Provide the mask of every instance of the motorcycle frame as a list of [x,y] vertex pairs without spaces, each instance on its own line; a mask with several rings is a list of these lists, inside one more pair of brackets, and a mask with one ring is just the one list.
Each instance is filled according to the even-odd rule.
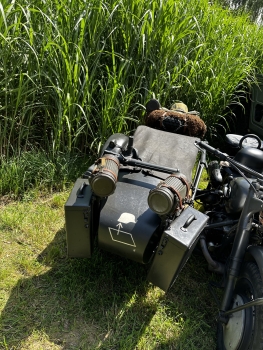
[[234,241],[229,260],[229,264],[227,272],[226,283],[224,294],[221,306],[221,313],[224,314],[230,307],[236,280],[240,272],[241,266],[244,260],[249,243],[249,238],[250,232],[252,227],[253,215],[263,209],[263,201],[256,197],[258,192],[261,186],[256,179],[255,181],[250,184],[249,190],[238,224]]
[[247,253],[249,253],[255,261],[259,267],[261,278],[263,275],[259,265],[263,266],[263,253],[260,247],[249,247],[249,237],[252,226],[253,216],[256,213],[263,210],[263,201],[259,197],[259,191],[263,191],[263,175],[235,161],[223,153],[210,146],[205,142],[196,142],[197,148],[202,152],[196,175],[194,182],[194,186],[199,183],[198,178],[200,179],[203,170],[206,165],[206,150],[222,160],[227,161],[237,169],[242,170],[257,178],[250,183],[248,194],[239,219],[232,249],[230,254],[229,261],[226,273],[225,285],[223,298],[221,304],[218,320],[222,323],[227,324],[229,318],[232,313],[257,305],[263,305],[263,298],[259,298],[244,304],[240,307],[235,309],[230,309],[231,304],[234,293],[235,284],[240,272],[242,264],[245,259]]

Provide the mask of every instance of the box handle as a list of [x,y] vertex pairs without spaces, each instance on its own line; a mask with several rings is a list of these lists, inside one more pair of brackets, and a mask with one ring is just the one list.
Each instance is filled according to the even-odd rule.
[[187,227],[196,219],[195,216],[196,215],[191,215],[186,221],[182,227],[181,228],[182,231],[187,232]]
[[79,190],[77,197],[78,198],[83,198],[84,196],[84,191],[86,186],[88,186],[88,184],[84,182],[83,182],[80,187]]

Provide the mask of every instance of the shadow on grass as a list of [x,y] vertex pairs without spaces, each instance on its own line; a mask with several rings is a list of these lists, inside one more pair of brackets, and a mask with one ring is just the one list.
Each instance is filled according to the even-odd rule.
[[[214,330],[210,328],[214,322],[210,314],[213,303],[208,298],[207,291],[204,287],[203,277],[207,277],[203,264],[196,259],[189,268],[184,268],[185,273],[180,277],[170,293],[166,296],[158,290],[158,297],[150,296],[156,289],[146,281],[147,270],[145,266],[95,249],[92,259],[66,259],[65,232],[63,228],[56,234],[54,239],[38,257],[38,262],[50,266],[48,272],[34,277],[21,279],[13,289],[9,299],[2,313],[1,319],[5,349],[62,349],[66,350],[89,349],[115,350],[120,349],[207,349],[208,343],[211,350],[214,346]],[[146,330],[160,306],[172,322],[177,323],[179,328],[185,326],[183,333],[162,336],[162,318],[154,322],[150,330]],[[140,343],[142,336],[146,337],[146,342]],[[179,319],[188,320],[183,325]],[[200,341],[200,329],[204,331]],[[202,270],[197,271],[199,263]]]

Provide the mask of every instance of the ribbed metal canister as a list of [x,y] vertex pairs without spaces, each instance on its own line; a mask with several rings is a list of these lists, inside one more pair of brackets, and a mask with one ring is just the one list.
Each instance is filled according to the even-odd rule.
[[90,185],[94,194],[100,197],[106,197],[114,193],[116,186],[120,164],[118,158],[111,155],[106,154],[97,161],[97,165],[92,174],[91,178],[89,179]]
[[148,204],[151,210],[155,211],[159,215],[166,215],[171,213],[181,206],[183,201],[187,195],[188,189],[187,183],[184,175],[180,174],[173,174],[168,176],[165,180],[159,183],[157,187],[150,191],[148,198]]

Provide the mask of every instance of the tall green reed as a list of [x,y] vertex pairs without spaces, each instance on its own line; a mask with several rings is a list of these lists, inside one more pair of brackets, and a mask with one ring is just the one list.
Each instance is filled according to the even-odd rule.
[[108,136],[115,132],[130,132],[138,123],[143,122],[144,106],[149,98],[157,97],[164,106],[169,107],[173,100],[179,99],[184,101],[193,109],[197,109],[209,127],[216,124],[227,104],[235,99],[235,95],[244,82],[253,82],[255,70],[262,56],[260,44],[262,40],[262,29],[250,23],[246,16],[236,16],[216,5],[210,5],[207,0],[194,1],[152,0],[145,2],[134,0],[103,1],[57,0],[4,0],[0,9],[0,43],[1,47],[0,68],[0,153],[7,157],[35,147],[42,148],[55,159],[58,152],[88,152],[94,155]]

